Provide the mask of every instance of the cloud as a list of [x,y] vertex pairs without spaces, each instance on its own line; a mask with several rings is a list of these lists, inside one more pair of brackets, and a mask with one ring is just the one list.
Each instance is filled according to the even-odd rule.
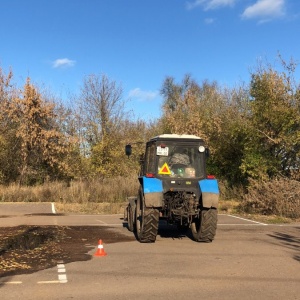
[[52,62],[52,67],[55,68],[64,68],[73,67],[76,63],[76,61],[68,59],[69,58],[63,58],[59,59],[56,59],[56,60]]
[[204,20],[205,24],[209,25],[215,22],[215,19],[211,18],[207,18],[205,19]]
[[136,98],[140,101],[148,101],[153,99],[157,97],[158,95],[158,91],[144,91],[139,88],[135,88],[129,92],[129,97]]
[[217,9],[221,7],[229,6],[233,6],[237,0],[195,0],[192,2],[187,2],[186,6],[188,10],[194,9],[195,7],[202,6],[204,7],[204,10],[210,10]]
[[267,21],[274,18],[283,16],[285,13],[285,0],[258,0],[256,3],[250,6],[245,9],[242,15],[242,18],[247,19],[257,18],[262,19],[265,21]]

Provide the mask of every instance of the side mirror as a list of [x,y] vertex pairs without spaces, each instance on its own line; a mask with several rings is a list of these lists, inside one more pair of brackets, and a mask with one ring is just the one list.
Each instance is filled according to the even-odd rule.
[[205,155],[207,159],[210,155],[210,151],[209,148],[205,148]]
[[141,164],[145,163],[144,162],[144,154],[141,154],[139,158],[140,165]]
[[128,157],[129,159],[129,157],[132,153],[132,146],[129,144],[128,143],[125,147],[125,153]]

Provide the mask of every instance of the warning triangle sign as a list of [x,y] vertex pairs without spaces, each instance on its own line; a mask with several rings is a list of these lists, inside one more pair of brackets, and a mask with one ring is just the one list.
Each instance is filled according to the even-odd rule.
[[164,164],[160,169],[158,173],[162,175],[170,175],[171,173],[169,167],[167,163],[164,163]]

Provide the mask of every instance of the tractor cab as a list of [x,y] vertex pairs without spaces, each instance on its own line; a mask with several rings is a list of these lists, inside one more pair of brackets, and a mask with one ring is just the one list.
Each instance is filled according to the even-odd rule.
[[161,179],[172,178],[200,179],[206,177],[205,162],[205,158],[208,152],[207,148],[205,148],[203,140],[197,137],[189,136],[183,137],[179,140],[175,135],[166,135],[166,134],[154,138],[149,141],[146,146],[146,153],[141,172],[141,176],[161,178]]

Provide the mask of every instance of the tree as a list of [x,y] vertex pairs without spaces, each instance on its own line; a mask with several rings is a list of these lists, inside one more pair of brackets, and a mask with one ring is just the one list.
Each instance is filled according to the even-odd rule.
[[12,100],[17,94],[17,90],[12,83],[13,73],[10,69],[7,75],[0,67],[0,167],[0,183],[8,183],[16,179],[18,175],[18,168],[20,161],[19,144],[17,139],[15,138],[17,130],[17,126],[15,122],[11,119],[10,114],[10,109],[12,104]]
[[[157,134],[156,130],[151,123],[149,124],[142,120],[132,121],[127,119],[122,122],[121,130],[111,135],[109,139],[105,139],[93,147],[91,157],[92,163],[97,173],[103,177],[126,176],[137,176],[140,169],[140,158],[142,157],[145,150],[145,145],[147,140]],[[132,144],[133,150],[131,157],[128,159],[125,154],[125,144]]]
[[122,88],[114,81],[109,80],[107,76],[103,75],[102,76],[90,75],[84,79],[83,85],[79,97],[78,113],[80,125],[80,143],[83,155],[90,159],[93,171],[102,176],[109,177],[122,174],[124,166],[122,162],[125,158],[124,151],[125,142],[124,141],[124,133],[125,131],[124,124],[126,117],[126,113],[124,109],[124,101],[122,98]]
[[[295,70],[295,64],[292,62],[289,64],[284,63],[285,71],[280,72],[269,66],[260,67],[251,77],[250,90],[250,94],[252,98],[251,105],[252,116],[251,120],[253,128],[251,144],[255,154],[254,159],[260,158],[260,165],[264,165],[265,174],[270,177],[279,175],[286,176],[290,176],[294,170],[299,170],[300,164],[299,158],[300,150],[300,108],[299,86],[294,85],[293,74]],[[253,163],[253,154],[248,161],[244,162],[245,169],[251,169],[251,163]]]
[[88,178],[93,175],[91,169],[90,162],[89,158],[84,155],[83,145],[80,138],[81,130],[80,116],[76,110],[76,107],[73,107],[64,101],[64,104],[60,101],[56,100],[56,104],[54,110],[56,126],[59,132],[65,137],[68,142],[68,151],[64,159],[66,166],[68,166],[68,173],[70,177],[74,179],[83,178]]
[[204,137],[205,135],[203,128],[203,118],[201,118],[201,111],[198,109],[201,104],[199,100],[201,92],[201,89],[197,83],[187,74],[179,85],[175,83],[173,77],[167,77],[162,85],[161,92],[164,98],[163,109],[163,118],[162,116],[164,130],[166,133],[189,134],[195,134]]
[[249,114],[248,98],[247,90],[242,87],[234,89],[221,89],[216,82],[203,81],[201,85],[198,84],[187,74],[181,84],[175,84],[173,79],[169,77],[165,80],[161,92],[165,99],[163,107],[164,111],[163,120],[165,120],[165,127],[170,133],[187,134],[194,134],[203,138],[206,142],[210,149],[212,154],[208,163],[208,171],[216,175],[220,178],[224,178],[231,184],[244,182],[245,179],[240,168],[241,162],[243,158],[244,145],[247,139],[248,126],[247,117]]
[[65,137],[58,129],[56,122],[56,116],[54,112],[54,103],[48,103],[44,101],[41,95],[31,83],[29,77],[24,87],[23,96],[13,99],[10,111],[11,118],[17,125],[16,137],[20,143],[21,164],[19,170],[21,184],[33,184],[37,182],[43,182],[46,178],[55,179],[61,178],[67,176],[68,168],[64,160],[68,152],[68,142]]
[[84,79],[83,85],[79,97],[79,111],[81,116],[82,138],[82,142],[87,143],[91,148],[103,140],[103,137],[110,136],[120,128],[120,124],[125,115],[124,108],[124,102],[122,98],[122,88],[115,81],[111,81],[106,75],[99,76],[95,75],[90,75]]
[[225,179],[230,187],[247,184],[247,176],[241,171],[241,165],[244,158],[247,142],[249,139],[250,126],[248,117],[250,113],[249,104],[249,98],[247,90],[244,86],[234,88],[224,90],[221,97],[222,109],[219,110],[218,115],[218,126],[216,126],[217,130],[210,131],[210,143],[214,151],[210,160],[208,161],[210,170],[220,178]]

